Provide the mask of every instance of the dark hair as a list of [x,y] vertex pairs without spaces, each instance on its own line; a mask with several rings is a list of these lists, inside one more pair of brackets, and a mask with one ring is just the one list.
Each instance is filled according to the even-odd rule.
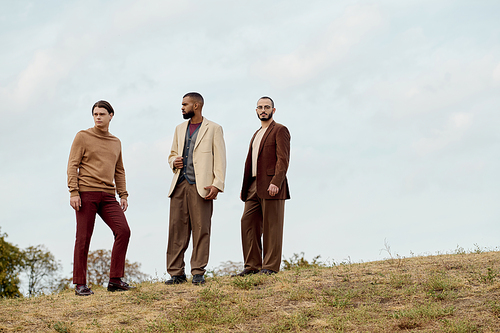
[[105,108],[108,112],[108,114],[113,114],[114,116],[114,111],[110,103],[106,101],[102,100],[100,100],[93,105],[92,110],[92,115],[94,110],[97,107],[101,108]]
[[273,109],[274,107],[274,101],[272,100],[273,99],[267,96],[262,96],[264,97],[259,98],[259,100],[264,99],[269,99],[271,101],[272,107]]
[[188,97],[192,98],[193,99],[197,102],[201,104],[202,107],[204,103],[204,100],[202,96],[202,95],[196,92],[189,92],[184,95],[183,98]]

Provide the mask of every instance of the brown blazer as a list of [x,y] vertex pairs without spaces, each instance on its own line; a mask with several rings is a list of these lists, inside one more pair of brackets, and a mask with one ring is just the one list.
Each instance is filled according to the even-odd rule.
[[[260,144],[257,162],[257,175],[256,179],[257,191],[257,195],[262,199],[290,199],[290,196],[286,174],[288,168],[290,156],[290,141],[291,137],[289,131],[285,126],[273,121],[265,133]],[[244,175],[241,193],[241,200],[246,201],[249,188],[252,182],[252,143],[258,131],[253,136],[250,143],[249,150],[246,160],[244,170]],[[274,197],[269,195],[267,189],[271,183],[279,187],[280,191]]]

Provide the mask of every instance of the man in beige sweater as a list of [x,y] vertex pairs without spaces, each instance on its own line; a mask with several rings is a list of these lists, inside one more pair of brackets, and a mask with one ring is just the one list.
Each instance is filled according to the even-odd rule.
[[[74,253],[73,284],[76,284],[75,295],[86,296],[94,294],[86,284],[87,266],[87,261],[91,237],[93,232],[96,214],[98,214],[111,229],[115,238],[112,252],[110,272],[110,279],[107,287],[108,291],[119,291],[133,288],[121,280],[124,275],[125,258],[130,236],[130,230],[124,213],[128,207],[125,175],[125,171],[123,166],[120,140],[108,132],[110,122],[114,115],[114,110],[108,102],[102,100],[95,103],[92,109],[95,127],[78,132],[73,142],[70,153],[67,172],[70,195],[70,204],[76,213],[76,237]],[[119,204],[115,197],[116,191],[121,199]]]

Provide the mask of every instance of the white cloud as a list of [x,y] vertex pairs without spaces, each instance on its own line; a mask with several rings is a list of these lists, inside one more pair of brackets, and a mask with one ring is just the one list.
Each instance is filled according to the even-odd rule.
[[33,59],[26,69],[21,72],[15,85],[11,86],[9,94],[13,99],[14,103],[22,110],[27,106],[32,105],[37,101],[40,96],[44,95],[53,96],[56,87],[61,79],[65,78],[78,60],[78,55],[73,52],[69,55],[61,50],[40,50],[35,53]]
[[473,121],[473,115],[466,113],[456,113],[451,115],[443,128],[439,130],[435,130],[434,134],[430,137],[421,138],[416,142],[414,144],[414,148],[419,155],[424,156],[429,154],[438,152],[444,149],[449,145],[453,143],[459,142],[471,125]]
[[493,79],[498,82],[500,82],[500,62],[493,71]]
[[150,0],[146,1],[129,1],[129,3],[124,5],[122,1],[117,1],[116,4],[119,4],[120,9],[113,14],[112,21],[115,29],[124,32],[130,32],[163,22],[177,16],[179,16],[190,8],[190,1],[153,1]]
[[385,77],[374,82],[369,91],[372,96],[381,100],[386,105],[386,110],[394,117],[410,117],[453,109],[464,110],[469,104],[473,100],[491,88],[491,76],[497,62],[491,55],[461,55],[457,50],[443,46],[429,55],[427,61],[419,64],[415,61],[404,68],[396,68]]
[[254,65],[255,71],[259,77],[270,78],[274,84],[280,87],[284,87],[296,85],[315,77],[322,71],[338,62],[347,56],[353,47],[358,44],[371,32],[383,23],[381,14],[377,6],[363,6],[362,5],[347,8],[343,15],[335,20],[322,31],[315,31],[314,34],[319,34],[318,38],[311,39],[307,44],[301,46],[290,53],[286,54],[269,56],[262,61],[258,62]]

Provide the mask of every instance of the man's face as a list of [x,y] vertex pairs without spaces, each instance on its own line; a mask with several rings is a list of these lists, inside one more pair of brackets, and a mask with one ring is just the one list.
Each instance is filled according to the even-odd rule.
[[95,124],[96,127],[103,130],[107,130],[109,126],[109,124],[113,116],[113,114],[109,114],[107,110],[105,108],[97,107],[93,109],[93,117]]
[[193,117],[195,115],[194,110],[194,104],[193,100],[189,97],[184,97],[182,101],[182,109],[181,107],[183,118],[185,119],[189,119]]
[[270,120],[275,112],[275,108],[272,107],[272,102],[268,99],[260,99],[257,104],[257,106],[256,110],[258,118],[262,121]]

